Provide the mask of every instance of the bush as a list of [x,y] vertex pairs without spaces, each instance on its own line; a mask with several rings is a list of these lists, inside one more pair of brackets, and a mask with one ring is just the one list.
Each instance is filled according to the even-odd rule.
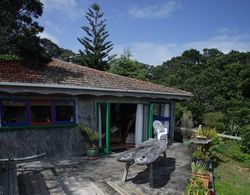
[[224,114],[221,112],[209,112],[211,113],[206,113],[203,117],[203,124],[207,127],[214,128],[218,130],[219,132],[223,132],[225,128],[224,123]]
[[248,125],[244,130],[244,132],[242,138],[241,146],[241,150],[246,153],[250,153],[250,126]]

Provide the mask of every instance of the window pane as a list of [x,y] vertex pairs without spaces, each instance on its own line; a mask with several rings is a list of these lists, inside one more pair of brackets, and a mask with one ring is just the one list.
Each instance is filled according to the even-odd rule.
[[168,117],[170,117],[170,104],[161,104],[161,116]]
[[56,111],[56,121],[61,122],[59,121],[64,121],[73,122],[74,120],[74,103],[71,101],[67,102],[57,102],[56,105],[55,109]]
[[2,102],[2,123],[14,123],[12,124],[19,123],[26,123],[26,111],[25,102],[23,101],[17,101],[5,100],[3,101]]
[[154,117],[158,117],[159,115],[159,104],[153,104],[153,113]]
[[30,105],[31,113],[31,122],[36,123],[50,123],[52,121],[51,118],[51,106],[50,102],[31,102],[31,107]]

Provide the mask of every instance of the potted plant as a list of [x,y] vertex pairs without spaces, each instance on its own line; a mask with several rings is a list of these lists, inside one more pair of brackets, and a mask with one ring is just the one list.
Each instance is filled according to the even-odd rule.
[[86,152],[88,157],[94,157],[98,156],[98,141],[104,136],[99,133],[98,131],[91,128],[85,125],[81,124],[80,123],[79,127],[78,127],[81,134],[86,140],[87,144],[87,148]]
[[203,181],[199,178],[195,176],[192,176],[192,177],[189,184],[188,185],[186,189],[187,190],[187,194],[190,195],[205,195],[209,194],[209,190],[208,187],[204,186]]
[[196,137],[199,139],[211,139],[212,141],[210,143],[211,147],[212,146],[219,144],[221,141],[221,139],[218,134],[215,128],[208,128],[204,127],[206,128],[199,128],[197,134],[196,132]]
[[212,154],[210,152],[202,151],[202,147],[197,147],[192,153],[192,162],[197,163],[204,164],[202,165],[206,166],[207,169],[209,169],[211,161]]
[[196,163],[192,162],[191,165],[193,175],[197,177],[202,180],[205,187],[208,187],[209,182],[210,178],[210,173],[206,167],[207,166],[202,165],[204,164]]

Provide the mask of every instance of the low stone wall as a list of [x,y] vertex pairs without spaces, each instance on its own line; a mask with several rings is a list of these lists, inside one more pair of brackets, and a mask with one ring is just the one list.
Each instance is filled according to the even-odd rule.
[[84,153],[85,149],[84,141],[82,137],[79,133],[76,127],[71,127],[67,128],[60,128],[38,129],[29,129],[25,130],[21,129],[0,132],[0,158],[5,158],[24,157],[43,153],[47,153],[47,157],[63,156],[67,155],[78,154]]

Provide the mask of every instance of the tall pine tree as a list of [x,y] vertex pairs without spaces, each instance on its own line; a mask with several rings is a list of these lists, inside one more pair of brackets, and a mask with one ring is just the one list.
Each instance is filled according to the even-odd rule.
[[94,3],[88,8],[88,11],[85,16],[88,21],[88,26],[83,26],[82,28],[86,34],[87,35],[82,38],[78,38],[79,42],[84,46],[84,50],[79,51],[81,55],[83,60],[81,63],[82,65],[101,70],[106,70],[109,68],[108,61],[112,59],[115,56],[109,56],[110,51],[113,49],[113,45],[110,41],[106,41],[109,35],[108,31],[105,30],[106,26],[105,21],[106,23],[106,20],[102,18],[104,14],[101,10],[100,6],[98,4]]

